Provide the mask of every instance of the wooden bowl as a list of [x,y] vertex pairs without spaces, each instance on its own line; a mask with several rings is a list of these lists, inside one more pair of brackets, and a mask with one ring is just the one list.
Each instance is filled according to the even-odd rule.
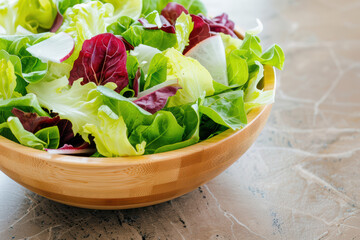
[[[193,190],[217,176],[238,159],[253,143],[263,128],[268,118],[272,106],[268,105],[252,110],[248,115],[248,125],[243,129],[235,132],[228,130],[210,139],[188,147],[170,152],[136,157],[110,158],[96,158],[59,155],[52,155],[46,152],[22,146],[0,136],[0,169],[11,178],[28,189],[49,199],[66,204],[80,207],[96,209],[123,209],[147,206],[171,200]],[[275,72],[273,68],[265,65],[264,78],[264,90],[274,89],[275,81]]]

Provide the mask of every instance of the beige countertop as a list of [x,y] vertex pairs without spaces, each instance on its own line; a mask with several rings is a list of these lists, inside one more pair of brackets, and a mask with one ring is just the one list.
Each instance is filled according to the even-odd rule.
[[243,157],[221,175],[193,192],[174,200],[154,206],[144,208],[118,211],[99,211],[74,208],[50,201],[27,190],[0,173],[0,239],[154,239],[287,239],[292,240],[307,239],[360,239],[360,35],[360,0],[247,0],[225,0],[221,1],[205,0],[212,15],[226,11],[241,27],[248,28],[255,26],[255,18],[260,18],[264,24],[264,31],[261,35],[265,47],[276,41],[282,46],[286,54],[285,70],[278,75],[276,103],[266,127],[256,142]]

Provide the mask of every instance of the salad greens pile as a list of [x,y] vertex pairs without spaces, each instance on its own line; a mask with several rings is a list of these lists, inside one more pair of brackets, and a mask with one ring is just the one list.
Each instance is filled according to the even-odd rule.
[[247,32],[243,40],[239,39],[234,31],[234,24],[225,13],[213,18],[207,17],[206,8],[200,0],[13,0],[0,0],[0,135],[26,146],[59,154],[85,154],[100,157],[132,156],[157,153],[179,149],[209,138],[228,129],[239,130],[247,124],[247,113],[259,106],[272,103],[274,99],[274,91],[265,91],[258,88],[263,77],[264,64],[283,69],[284,53],[277,44],[263,51],[258,34],[263,30],[260,21],[258,27]]

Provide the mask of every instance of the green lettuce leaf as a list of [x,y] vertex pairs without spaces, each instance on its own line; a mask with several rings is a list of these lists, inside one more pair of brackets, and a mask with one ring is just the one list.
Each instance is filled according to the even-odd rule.
[[171,112],[163,111],[158,111],[153,121],[149,126],[145,125],[141,125],[136,128],[132,133],[129,138],[130,142],[134,145],[140,142],[146,142],[145,154],[151,154],[157,151],[162,146],[176,143],[182,141],[182,137],[184,132],[184,128],[180,126],[174,116]]
[[102,94],[104,104],[108,106],[117,116],[121,116],[124,120],[128,129],[129,134],[134,130],[141,125],[150,125],[155,117],[150,113],[141,108],[128,99],[124,97],[112,90],[106,87],[102,86],[98,86],[97,91]]
[[147,77],[145,83],[144,90],[148,89],[154,86],[166,81],[167,75],[167,70],[168,58],[163,55],[162,53],[157,53],[152,59],[150,63],[150,64]]
[[42,129],[35,133],[35,136],[39,139],[46,143],[45,148],[52,149],[57,149],[59,146],[60,141],[60,137],[59,128],[56,126],[52,126],[54,127],[50,127]]
[[178,90],[175,96],[169,98],[168,107],[180,105],[197,101],[198,98],[204,95],[209,96],[214,93],[213,80],[209,72],[196,60],[192,58],[186,57],[179,52],[173,48],[171,48],[164,52],[164,54],[168,59],[167,81],[177,79],[179,85],[183,88]]
[[32,133],[25,130],[20,121],[17,117],[9,117],[6,123],[0,124],[0,128],[0,132],[4,132],[1,129],[4,128],[8,128],[19,143],[25,146],[41,150],[43,150],[48,147],[47,143],[37,137]]
[[[16,56],[11,56],[12,60],[14,64],[17,77],[22,79],[28,83],[34,83],[40,81],[45,77],[48,72],[48,63],[44,63],[39,59],[31,55],[26,49],[28,47],[47,39],[54,35],[51,33],[44,33],[46,34],[41,34],[22,36],[1,36],[0,39],[0,58],[5,56],[7,54]],[[17,81],[19,86],[24,91],[18,91],[25,95],[24,88],[26,84],[25,82],[21,82],[19,78]],[[14,58],[17,56],[21,63],[18,63],[18,60]]]
[[127,134],[127,128],[124,120],[122,116],[117,116],[109,107],[105,106],[100,106],[98,113],[98,117],[100,120],[100,125],[92,124],[86,124],[84,127],[85,132],[94,136],[94,140],[96,144],[97,150],[101,155],[108,157],[114,157],[131,156],[140,155],[144,154],[146,142],[141,143],[136,145],[136,149],[130,144]]
[[34,112],[38,114],[40,116],[49,116],[49,114],[42,109],[40,105],[36,96],[36,95],[30,93],[25,96],[16,98],[13,98],[5,100],[0,100],[0,123],[1,123],[5,122],[8,118],[8,117],[13,115],[11,112],[13,108],[16,108],[21,110],[25,112]]
[[262,49],[259,37],[253,35],[248,33],[246,33],[245,37],[242,44],[240,48],[240,54],[247,58],[247,61],[249,66],[253,64],[257,61],[264,65],[270,65],[282,70],[284,64],[285,58],[283,50],[276,44],[272,46],[262,54]]
[[245,105],[245,109],[246,113],[250,112],[252,109],[261,106],[273,103],[274,102],[275,94],[274,90],[269,90],[265,91],[257,88],[259,84],[259,82],[263,79],[264,75],[264,68],[262,64],[258,62],[255,62],[255,66],[254,64],[250,69],[250,80],[249,80],[247,88],[246,87],[244,96]]
[[190,15],[186,14],[183,12],[177,19],[175,24],[176,32],[177,42],[174,48],[180,52],[184,52],[185,47],[189,45],[189,37],[194,27],[194,24]]
[[244,95],[242,90],[236,90],[238,91],[233,91],[205,98],[203,103],[200,107],[200,113],[207,115],[211,119],[218,124],[225,126],[234,130],[240,129],[244,127],[247,123],[247,119],[245,110],[244,99]]
[[[176,34],[168,33],[159,29],[145,29],[140,22],[138,22],[128,17],[120,17],[117,22],[110,25],[107,29],[107,31],[116,35],[120,35],[126,39],[132,46],[136,47],[142,44],[156,48],[162,51],[169,48],[173,47],[177,43],[177,39]],[[150,22],[150,23],[154,23],[156,16],[159,16],[158,12],[153,11],[144,18]]]
[[10,60],[2,59],[0,59],[0,99],[8,99],[12,97],[13,96],[16,85],[16,77],[15,73],[14,66]]
[[242,86],[248,81],[249,75],[247,62],[246,58],[241,55],[241,51],[237,50],[234,50],[227,54],[227,68],[229,85],[232,86],[238,86],[238,87]]
[[188,9],[190,14],[194,14],[196,15],[200,13],[205,15],[206,16],[207,15],[207,11],[204,5],[201,1],[201,0],[155,0],[142,0],[143,3],[142,12],[143,15],[146,15],[155,10],[159,12],[161,12],[164,7],[170,2],[176,2],[182,5],[187,9]]
[[57,14],[57,8],[55,4],[52,0],[11,0],[13,1],[5,0],[0,0],[0,34],[4,34],[11,35],[18,34],[24,32],[20,29],[24,29],[33,33],[43,32],[49,30],[52,26]]
[[171,112],[175,117],[179,125],[184,128],[184,132],[182,141],[172,144],[165,145],[157,149],[155,153],[170,151],[186,147],[194,144],[200,141],[200,136],[199,138],[200,130],[200,119],[199,106],[202,100],[200,98],[196,103],[192,103],[174,107],[168,108],[166,110]]

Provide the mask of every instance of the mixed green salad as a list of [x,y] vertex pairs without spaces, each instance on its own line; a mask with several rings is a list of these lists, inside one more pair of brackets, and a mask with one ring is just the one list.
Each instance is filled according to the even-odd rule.
[[274,102],[274,91],[259,90],[259,83],[263,77],[264,64],[283,69],[284,53],[277,44],[263,52],[258,35],[262,30],[261,22],[255,29],[247,31],[243,40],[239,39],[234,30],[234,24],[225,13],[216,17],[208,17],[204,4],[199,0],[45,0],[0,0],[0,135],[26,146],[59,154],[85,154],[97,157],[131,156],[158,153],[183,148],[209,138],[228,129],[239,130],[247,124],[247,113],[256,107]]

